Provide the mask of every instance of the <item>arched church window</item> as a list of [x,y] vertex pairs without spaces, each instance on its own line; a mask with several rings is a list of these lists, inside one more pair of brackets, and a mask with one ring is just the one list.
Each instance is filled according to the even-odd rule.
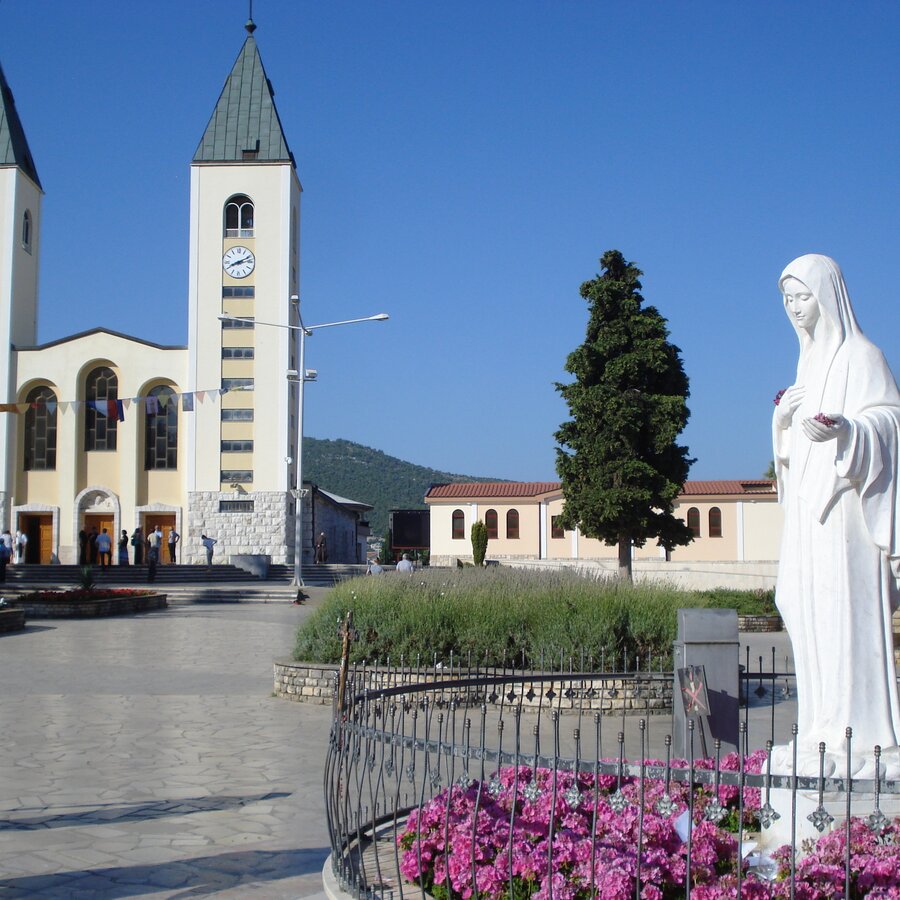
[[485,523],[488,539],[498,539],[498,515],[496,509],[489,509],[485,515]]
[[145,470],[172,470],[177,468],[178,420],[177,398],[172,388],[162,385],[150,390],[145,401],[146,411],[145,434]]
[[514,509],[509,509],[506,515],[506,535],[507,539],[519,539],[519,515],[518,511]]
[[465,536],[465,527],[464,514],[462,510],[458,509],[452,513],[452,540],[462,540]]
[[99,450],[114,451],[117,446],[117,433],[118,415],[117,411],[118,387],[117,376],[109,367],[103,366],[91,371],[86,378],[85,395],[86,404],[85,415],[85,451]]
[[245,195],[235,195],[228,200],[225,206],[225,216],[224,237],[229,238],[254,238],[254,203]]
[[699,509],[695,507],[690,507],[687,512],[687,526],[691,531],[694,538],[700,538],[700,514]]
[[26,471],[55,470],[56,466],[57,432],[57,397],[53,390],[46,386],[42,386],[32,389],[25,398],[29,406],[25,415],[24,450],[24,467]]
[[709,536],[712,537],[722,537],[722,516],[720,508],[716,507],[711,507],[708,514]]
[[32,218],[30,210],[26,209],[23,214],[22,229],[22,245],[24,249],[30,252],[32,247]]

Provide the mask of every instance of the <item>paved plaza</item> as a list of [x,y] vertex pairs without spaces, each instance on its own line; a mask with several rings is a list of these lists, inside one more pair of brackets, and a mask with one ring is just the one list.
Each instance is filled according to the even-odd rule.
[[[0,712],[3,738],[0,758],[0,898],[232,897],[299,898],[322,895],[321,869],[328,853],[322,798],[323,763],[330,722],[330,707],[292,703],[272,697],[272,659],[290,653],[296,626],[314,609],[326,590],[313,588],[310,604],[177,604],[160,612],[91,621],[66,620],[36,621],[24,632],[0,637]],[[785,635],[745,636],[757,654],[768,656],[773,643],[790,651]],[[778,703],[782,727],[794,713],[793,703]],[[654,723],[653,734],[659,740],[669,728]]]
[[166,611],[92,621],[62,620],[35,622],[22,633],[0,636],[0,897],[79,898],[220,896],[225,897],[298,898],[320,894],[327,841],[323,818],[322,777],[331,708],[292,703],[272,698],[272,658],[290,653],[296,625],[315,607],[315,596],[310,605],[264,604],[174,605]]

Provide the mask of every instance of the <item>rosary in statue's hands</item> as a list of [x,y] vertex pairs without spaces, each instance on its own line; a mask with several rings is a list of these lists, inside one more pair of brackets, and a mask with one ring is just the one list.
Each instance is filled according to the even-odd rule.
[[775,414],[777,423],[780,428],[785,429],[789,429],[794,414],[797,410],[805,397],[806,389],[803,385],[793,385],[785,390],[781,395],[778,401]]
[[814,442],[823,442],[836,439],[848,433],[850,428],[849,424],[844,417],[836,413],[821,414],[817,416],[804,419],[801,424],[804,432],[809,439]]

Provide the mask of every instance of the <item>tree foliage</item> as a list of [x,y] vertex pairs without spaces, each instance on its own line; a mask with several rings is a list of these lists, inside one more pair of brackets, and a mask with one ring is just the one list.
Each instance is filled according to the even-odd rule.
[[620,575],[631,578],[631,545],[641,546],[653,537],[666,549],[690,543],[692,536],[686,524],[671,512],[693,461],[677,439],[688,421],[689,386],[678,348],[669,342],[666,321],[654,306],[643,306],[639,269],[614,249],[601,257],[602,274],[581,285],[580,293],[590,306],[586,341],[569,355],[564,369],[575,377],[571,383],[555,385],[568,405],[570,417],[556,432],[557,464],[565,500],[561,524],[567,529],[578,527],[584,535],[619,547]]
[[471,529],[471,540],[473,551],[473,561],[475,566],[479,567],[483,566],[486,554],[488,541],[488,535],[485,523],[479,519],[472,524]]

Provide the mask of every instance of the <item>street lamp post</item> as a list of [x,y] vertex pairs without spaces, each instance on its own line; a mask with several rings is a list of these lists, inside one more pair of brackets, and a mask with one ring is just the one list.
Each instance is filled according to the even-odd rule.
[[[389,319],[389,315],[385,313],[376,314],[371,316],[305,326],[302,320],[299,297],[293,294],[290,299],[297,312],[298,325],[262,321],[249,317],[233,316],[224,314],[218,316],[218,320],[252,322],[256,325],[285,328],[299,333],[299,349],[297,377],[298,392],[296,439],[296,469],[294,494],[295,498],[295,540],[293,585],[299,588],[304,586],[302,574],[303,526],[303,471],[302,464],[304,384],[310,380],[315,380],[315,375],[309,378],[305,365],[305,338],[314,331],[325,328],[371,321],[384,321]],[[294,375],[294,371],[289,371],[288,376]]]

